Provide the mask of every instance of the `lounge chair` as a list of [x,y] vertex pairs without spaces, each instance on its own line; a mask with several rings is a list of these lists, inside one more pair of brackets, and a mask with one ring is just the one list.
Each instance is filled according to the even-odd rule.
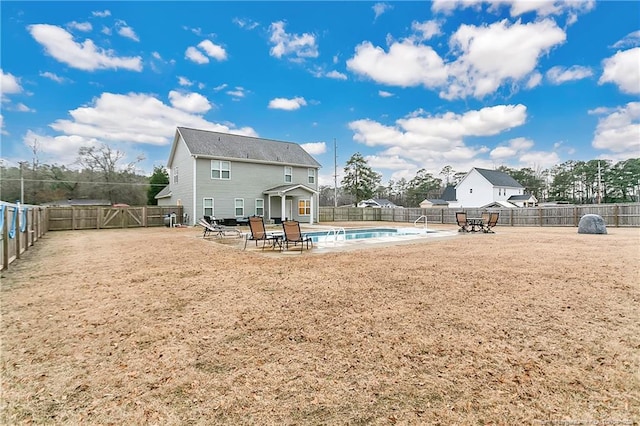
[[459,228],[458,232],[468,232],[471,230],[471,226],[469,224],[467,220],[467,213],[465,212],[456,212],[456,219],[457,225],[461,228]]
[[499,214],[500,213],[496,212],[494,213],[490,213],[489,219],[485,224],[483,227],[483,232],[488,233],[493,233],[495,232],[491,229],[497,224],[499,218]]
[[266,232],[264,221],[262,217],[258,216],[250,216],[249,219],[249,225],[251,234],[246,236],[245,241],[244,249],[246,249],[247,243],[250,239],[251,240],[255,241],[257,247],[258,241],[263,241],[262,250],[266,245],[268,241],[272,247],[274,247],[281,244],[281,236],[276,234]]
[[313,242],[311,237],[302,234],[300,228],[300,222],[293,220],[283,222],[284,238],[284,246],[288,249],[290,242],[295,246],[300,242],[300,251],[302,252],[305,242],[308,250],[309,247],[309,243],[311,243],[311,247],[313,247]]
[[205,217],[199,220],[198,225],[203,226],[203,238],[210,236],[217,236],[221,238],[229,234],[233,234],[238,237],[242,234],[236,229],[230,228],[217,224],[217,223],[214,217],[205,216]]

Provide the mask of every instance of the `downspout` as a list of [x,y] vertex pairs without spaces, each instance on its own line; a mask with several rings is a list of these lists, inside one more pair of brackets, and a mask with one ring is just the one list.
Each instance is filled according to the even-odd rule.
[[197,181],[196,177],[197,165],[197,156],[194,156],[193,159],[193,184],[192,182],[193,188],[193,201],[192,222],[189,224],[195,224],[196,219],[197,197],[196,185]]
[[311,195],[310,202],[310,211],[311,215],[310,216],[310,220],[309,224],[312,225],[314,222],[314,202],[315,194],[312,193]]

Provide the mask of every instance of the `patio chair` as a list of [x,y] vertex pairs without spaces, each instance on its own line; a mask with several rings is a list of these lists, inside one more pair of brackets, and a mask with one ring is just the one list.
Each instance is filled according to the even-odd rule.
[[250,240],[254,240],[257,248],[258,240],[263,242],[262,247],[263,251],[268,241],[273,248],[280,243],[280,236],[272,233],[268,233],[265,228],[264,219],[260,216],[250,216],[249,219],[249,225],[251,234],[245,238],[245,242],[244,249],[246,249],[247,243]]
[[496,212],[494,213],[490,213],[489,219],[488,220],[483,227],[483,232],[488,233],[493,233],[495,232],[491,229],[497,224],[499,218],[499,214],[500,213]]
[[312,238],[301,233],[300,226],[299,222],[294,220],[291,220],[283,222],[284,238],[284,246],[288,249],[290,242],[295,246],[300,242],[300,250],[302,253],[305,244],[308,250],[310,242],[313,248],[313,243]]
[[472,229],[471,228],[467,220],[467,213],[465,212],[456,212],[456,219],[457,225],[461,228],[459,228],[458,232],[468,232]]
[[239,230],[221,225],[219,225],[214,217],[205,216],[197,223],[204,228],[203,237],[204,239],[208,236],[213,235],[217,236],[221,238],[228,234],[232,234],[237,237],[242,236]]

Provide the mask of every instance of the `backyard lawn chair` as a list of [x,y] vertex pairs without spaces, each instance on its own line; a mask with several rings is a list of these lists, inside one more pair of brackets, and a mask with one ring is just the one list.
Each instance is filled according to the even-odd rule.
[[208,236],[217,236],[221,238],[229,234],[233,234],[238,237],[242,234],[236,229],[223,226],[217,223],[215,217],[204,216],[204,218],[199,220],[198,224],[203,227],[204,231],[203,234],[203,238],[206,238]]
[[456,219],[457,225],[461,228],[459,228],[458,232],[469,232],[471,228],[467,220],[467,213],[465,212],[456,212]]
[[491,229],[497,224],[499,218],[499,214],[500,213],[496,212],[494,213],[490,213],[490,215],[489,219],[485,224],[483,228],[483,232],[488,233],[493,233],[495,232]]
[[274,247],[280,242],[280,237],[281,236],[266,232],[264,221],[262,217],[258,216],[250,216],[249,219],[249,225],[251,233],[245,238],[245,242],[244,249],[246,249],[247,243],[250,239],[256,242],[256,248],[259,240],[263,242],[262,248],[264,250],[267,242],[270,242],[271,246]]
[[291,220],[283,222],[284,238],[284,244],[288,250],[289,243],[293,243],[295,247],[300,242],[300,251],[302,252],[305,242],[308,250],[309,247],[309,243],[311,243],[311,247],[313,247],[313,242],[311,237],[302,234],[300,229],[300,225],[298,221]]

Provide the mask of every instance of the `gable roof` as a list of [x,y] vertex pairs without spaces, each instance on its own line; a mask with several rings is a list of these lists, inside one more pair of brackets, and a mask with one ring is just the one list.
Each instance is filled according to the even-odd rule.
[[441,199],[445,201],[457,201],[456,190],[454,185],[448,185],[443,192],[441,196]]
[[280,185],[266,190],[262,193],[269,195],[269,194],[273,195],[284,194],[290,191],[300,188],[307,191],[311,193],[317,194],[317,191],[305,185],[301,184],[290,184],[286,185]]
[[509,187],[520,188],[524,187],[512,177],[504,172],[493,170],[477,168],[473,168],[479,173],[486,179],[494,186]]
[[322,167],[316,160],[297,143],[279,141],[254,137],[219,132],[178,127],[167,166],[171,166],[179,134],[182,137],[191,155],[198,157],[234,160],[238,161],[268,163],[276,163],[287,165],[318,168]]
[[171,196],[172,194],[170,187],[170,185],[166,185],[160,192],[158,192],[154,198],[157,199],[166,198]]
[[445,206],[448,205],[448,201],[447,201],[443,199],[425,199],[419,204],[422,204],[426,202],[431,204],[432,205],[441,205]]
[[531,194],[523,194],[521,195],[513,195],[509,197],[508,201],[526,201],[533,200],[537,201],[537,199]]

